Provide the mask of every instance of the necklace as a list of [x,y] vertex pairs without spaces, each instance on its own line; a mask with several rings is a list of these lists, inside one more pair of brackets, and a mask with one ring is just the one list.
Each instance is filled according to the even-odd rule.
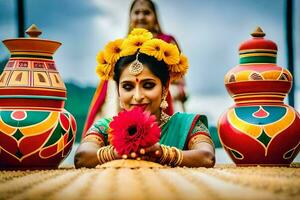
[[172,116],[170,116],[162,111],[161,112],[160,119],[160,123],[159,127],[161,128],[162,127],[168,122],[171,117]]

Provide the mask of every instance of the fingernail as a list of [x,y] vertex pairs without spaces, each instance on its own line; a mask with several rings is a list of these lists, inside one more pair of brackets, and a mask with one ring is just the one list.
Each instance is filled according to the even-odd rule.
[[136,160],[140,161],[142,159],[139,157],[137,157]]
[[140,153],[143,154],[145,154],[145,149],[141,148],[143,149],[140,149]]
[[132,152],[131,155],[132,158],[134,158],[138,155],[134,152]]
[[127,159],[127,155],[125,154],[123,155],[122,156],[123,159]]
[[159,155],[160,154],[159,150],[156,150],[155,153],[155,155]]

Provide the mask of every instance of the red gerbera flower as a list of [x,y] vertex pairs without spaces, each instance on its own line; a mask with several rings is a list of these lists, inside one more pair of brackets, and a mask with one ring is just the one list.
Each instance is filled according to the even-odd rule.
[[155,116],[139,107],[138,107],[129,111],[125,111],[119,112],[118,116],[113,117],[113,119],[110,123],[110,133],[111,143],[115,148],[119,155],[129,154],[132,152],[137,152],[141,148],[145,148],[155,144],[159,141],[161,130],[159,127]]

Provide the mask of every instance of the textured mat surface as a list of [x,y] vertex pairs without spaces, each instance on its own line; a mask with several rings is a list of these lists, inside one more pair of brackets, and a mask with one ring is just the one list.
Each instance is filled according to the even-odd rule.
[[85,169],[63,168],[55,170],[13,171],[0,171],[0,200],[5,199],[62,199],[66,200],[71,199],[108,199],[113,200],[126,199],[130,200],[141,199],[203,199],[207,200],[238,199],[280,199],[284,200],[291,199],[300,199],[300,163],[291,165],[293,167],[236,167],[232,165],[219,165],[212,169],[200,168],[139,168],[135,169],[125,168],[107,168]]

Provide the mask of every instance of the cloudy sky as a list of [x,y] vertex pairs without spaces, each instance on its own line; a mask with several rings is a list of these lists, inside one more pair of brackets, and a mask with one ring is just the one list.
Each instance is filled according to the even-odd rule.
[[[156,0],[162,28],[165,32],[174,35],[184,53],[190,58],[190,70],[186,78],[188,89],[191,95],[204,95],[215,94],[228,96],[223,83],[223,77],[228,70],[238,64],[238,48],[241,42],[249,38],[252,31],[259,25],[265,32],[267,38],[276,42],[279,48],[277,64],[286,68],[285,21],[285,0],[225,0],[204,0]],[[127,30],[129,7],[131,0],[25,0],[26,28],[34,23],[43,31],[42,38],[60,41],[64,44],[59,48],[54,57],[64,81],[73,81],[85,85],[95,86],[99,80],[95,72],[96,63],[95,58],[96,54],[110,40],[126,36]],[[16,20],[14,0],[0,0],[0,40],[16,37]],[[299,58],[300,52],[300,42],[299,38],[300,32],[300,1],[294,0],[294,10],[295,28],[294,36],[295,40],[294,45],[296,49],[295,55],[296,59],[295,65],[298,89],[300,84],[300,62]],[[8,52],[2,43],[0,49],[1,58],[8,56]]]

